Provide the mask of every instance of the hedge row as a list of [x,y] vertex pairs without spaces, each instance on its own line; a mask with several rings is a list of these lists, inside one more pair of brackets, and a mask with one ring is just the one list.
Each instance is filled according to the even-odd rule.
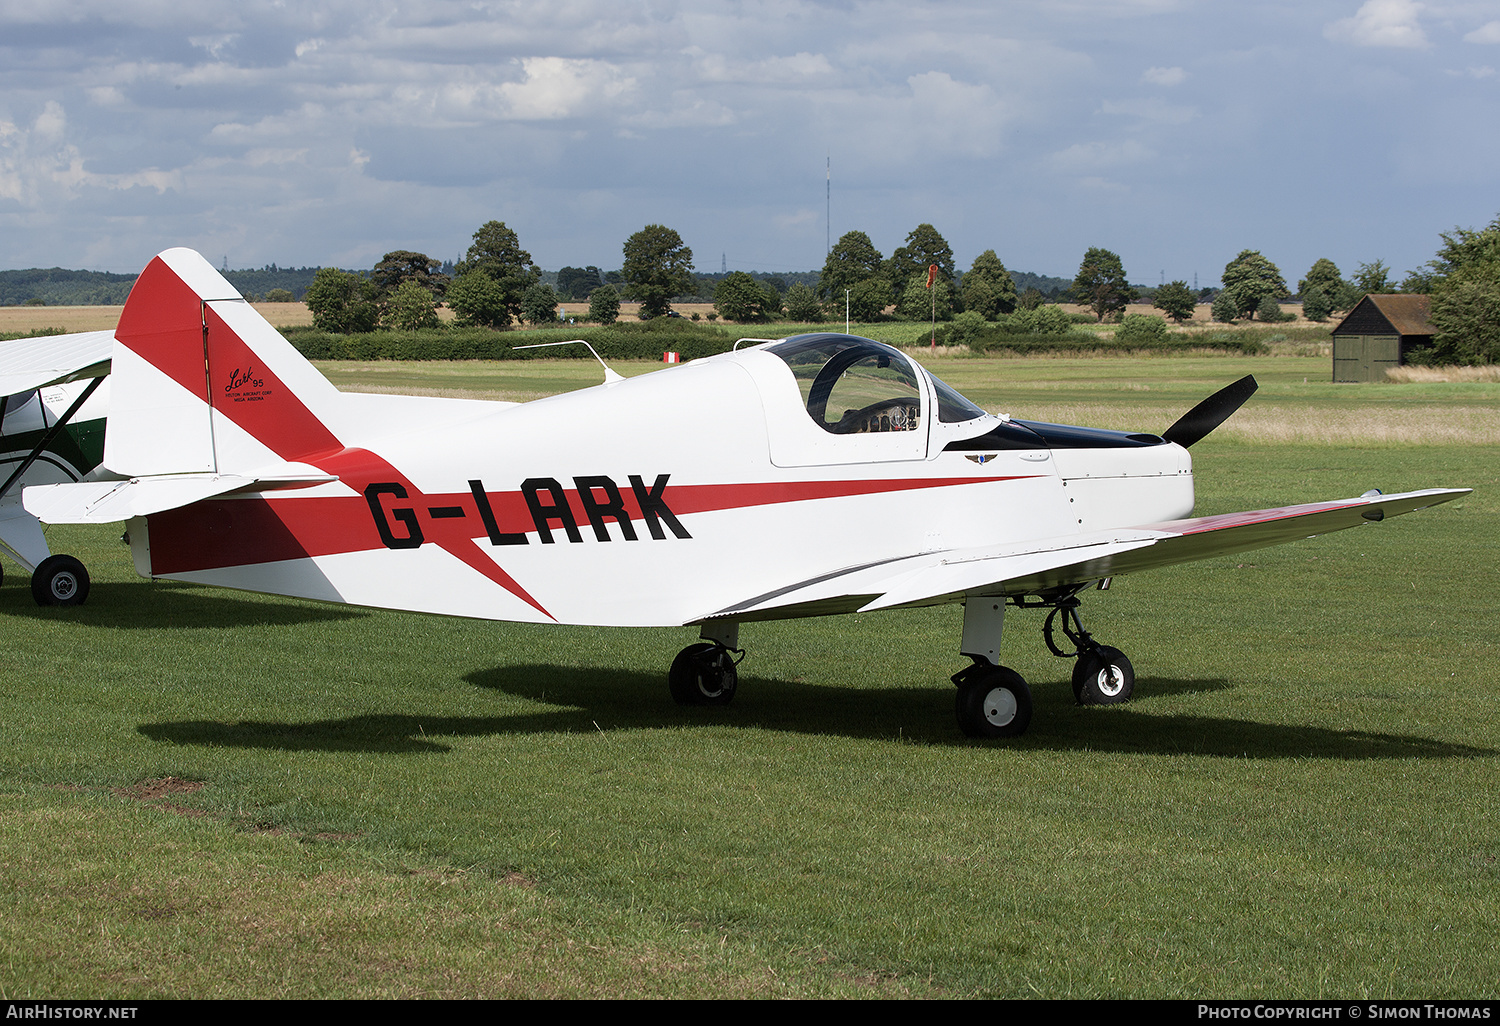
[[379,331],[365,334],[343,335],[308,329],[285,330],[286,337],[308,359],[335,360],[481,360],[593,358],[584,346],[552,346],[542,349],[520,349],[516,347],[582,339],[589,342],[605,359],[661,359],[664,352],[675,351],[685,361],[728,351],[739,336],[669,318],[666,323],[626,324],[607,327],[532,330],[523,332],[497,331],[485,328],[442,328],[409,332]]
[[[1262,355],[1270,351],[1268,347],[1258,339],[1239,333],[1206,333],[1189,336],[1169,335],[1162,341],[1121,340],[1091,333],[1071,333],[1059,335],[1013,334],[998,327],[981,331],[967,340],[971,351],[981,354],[1008,353],[1016,355],[1147,352],[1164,354],[1185,353],[1198,350],[1211,349],[1246,355]],[[938,342],[944,342],[940,328]]]
[[[663,352],[676,351],[686,361],[729,351],[742,333],[699,326],[679,319],[660,319],[642,324],[628,323],[611,326],[519,331],[497,331],[485,328],[443,328],[404,332],[386,331],[349,335],[330,333],[309,328],[283,329],[283,333],[306,358],[321,360],[435,360],[592,359],[584,346],[553,346],[541,349],[519,349],[515,347],[582,339],[589,342],[604,359],[661,359]],[[1066,353],[1149,352],[1167,354],[1213,349],[1245,355],[1262,355],[1270,350],[1250,332],[1206,332],[1189,335],[1171,334],[1159,342],[1121,341],[1107,336],[1081,332],[1053,335],[1010,333],[998,325],[969,334],[967,342],[973,353],[1028,355]],[[791,332],[763,328],[766,337],[781,337]],[[938,328],[938,343],[950,344],[947,331]]]

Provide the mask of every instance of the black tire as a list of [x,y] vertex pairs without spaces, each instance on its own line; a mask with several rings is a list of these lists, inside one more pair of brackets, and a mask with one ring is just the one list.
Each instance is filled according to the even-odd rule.
[[1106,645],[1079,655],[1072,677],[1073,692],[1078,703],[1084,705],[1105,705],[1120,704],[1129,700],[1133,693],[1135,677],[1131,663],[1120,650]]
[[733,699],[737,685],[737,671],[729,650],[719,645],[705,642],[688,646],[676,656],[669,671],[669,690],[674,700],[680,705],[728,705]]
[[1019,674],[1007,667],[987,667],[966,676],[958,686],[956,698],[956,716],[960,730],[967,736],[979,738],[1019,737],[1028,728],[1032,715],[1032,699],[1028,686]]
[[73,557],[65,555],[53,555],[42,561],[32,574],[31,585],[33,596],[39,606],[71,606],[84,604],[88,595],[90,583],[89,576],[83,564]]

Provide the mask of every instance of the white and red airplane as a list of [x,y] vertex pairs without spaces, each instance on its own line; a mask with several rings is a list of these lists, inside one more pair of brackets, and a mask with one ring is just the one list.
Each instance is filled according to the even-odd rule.
[[[735,692],[739,625],[751,621],[950,603],[964,605],[960,651],[972,664],[954,676],[959,727],[975,737],[1019,735],[1032,716],[1028,686],[998,658],[1005,604],[1050,607],[1045,637],[1055,653],[1077,658],[1072,682],[1079,702],[1112,703],[1130,698],[1135,675],[1122,652],[1095,642],[1077,619],[1078,593],[1112,576],[1353,527],[1454,499],[1468,489],[1430,489],[1194,519],[1190,446],[1234,411],[1255,388],[1248,378],[1204,402],[1160,437],[1012,420],[984,412],[892,347],[848,335],[808,334],[775,341],[524,404],[338,392],[196,252],[174,248],[153,259],[134,287],[114,336],[113,391],[103,463],[88,482],[26,488],[24,506],[44,523],[127,523],[133,558],[140,574],[341,603],[498,620],[621,626],[698,626],[702,640],[679,653],[667,677],[679,703],[727,704]],[[1059,614],[1072,651],[1058,648],[1051,628]]]

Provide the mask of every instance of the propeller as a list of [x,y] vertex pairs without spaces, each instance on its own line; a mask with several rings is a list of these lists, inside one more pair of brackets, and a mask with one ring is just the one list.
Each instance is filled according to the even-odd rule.
[[1161,435],[1166,441],[1189,447],[1210,433],[1231,416],[1259,388],[1252,375],[1247,375],[1216,392],[1198,404],[1180,418]]

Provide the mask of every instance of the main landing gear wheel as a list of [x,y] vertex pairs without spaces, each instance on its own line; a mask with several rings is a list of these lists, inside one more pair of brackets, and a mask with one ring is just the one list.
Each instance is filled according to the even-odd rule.
[[729,649],[711,642],[703,642],[686,647],[674,659],[669,672],[669,690],[674,700],[681,705],[728,705],[734,696],[737,685],[736,664]]
[[1023,678],[1013,670],[984,663],[975,665],[954,676],[953,680],[958,688],[956,699],[956,716],[960,730],[969,737],[986,738],[1015,737],[1025,732],[1032,716],[1032,701],[1030,691]]
[[1072,677],[1072,683],[1075,699],[1081,705],[1107,705],[1124,703],[1131,698],[1136,677],[1130,662],[1119,649],[1107,646],[1098,646],[1079,653]]
[[70,606],[84,604],[88,594],[90,583],[89,576],[83,564],[75,558],[67,555],[52,555],[41,562],[32,574],[31,585],[33,596],[39,606]]

